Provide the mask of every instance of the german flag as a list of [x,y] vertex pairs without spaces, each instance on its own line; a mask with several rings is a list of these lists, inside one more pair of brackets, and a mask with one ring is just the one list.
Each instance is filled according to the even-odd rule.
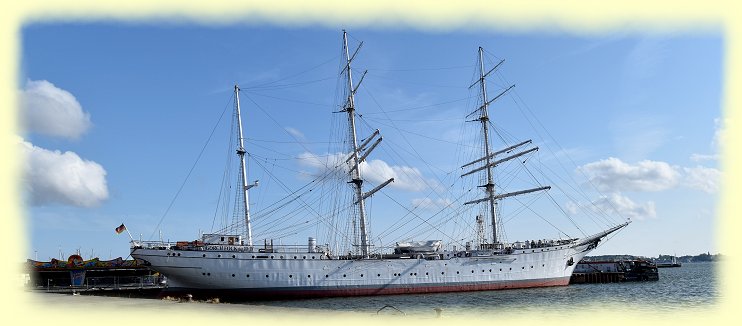
[[124,224],[122,223],[120,226],[115,228],[115,232],[118,234],[119,234],[126,230],[126,228]]

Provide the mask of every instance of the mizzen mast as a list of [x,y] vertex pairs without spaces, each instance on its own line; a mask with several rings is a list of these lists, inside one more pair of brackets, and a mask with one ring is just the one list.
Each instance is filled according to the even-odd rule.
[[236,152],[240,158],[241,183],[242,189],[244,192],[244,208],[246,228],[247,238],[247,244],[251,249],[253,245],[249,207],[249,189],[258,185],[257,180],[254,184],[248,185],[247,182],[247,174],[245,160],[246,151],[244,145],[244,141],[241,116],[239,96],[239,85],[234,85],[236,111],[238,126],[238,144],[239,146]]

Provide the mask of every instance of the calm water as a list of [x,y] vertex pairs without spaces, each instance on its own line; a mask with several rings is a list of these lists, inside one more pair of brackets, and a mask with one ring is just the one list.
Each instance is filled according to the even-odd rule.
[[[434,308],[443,308],[445,315],[454,315],[469,316],[476,314],[499,312],[547,311],[559,314],[566,314],[582,307],[601,308],[614,308],[618,306],[634,311],[663,312],[685,311],[689,308],[698,308],[711,307],[719,297],[714,263],[688,263],[679,268],[659,268],[660,277],[659,281],[649,282],[635,282],[600,284],[578,284],[561,287],[476,292],[364,297],[356,298],[335,298],[288,301],[277,301],[263,302],[251,305],[348,311],[373,314],[386,305],[391,305],[409,315],[431,315]],[[390,314],[394,311],[388,308],[383,311]]]

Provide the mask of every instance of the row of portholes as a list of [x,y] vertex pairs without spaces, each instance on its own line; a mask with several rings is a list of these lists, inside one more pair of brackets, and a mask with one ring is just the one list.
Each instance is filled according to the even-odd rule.
[[[222,256],[223,255],[219,254],[218,253],[217,258],[221,258]],[[299,259],[298,256],[293,256],[293,259]],[[316,259],[316,256],[312,256],[309,258],[313,259]],[[284,259],[284,256],[279,256],[279,259]],[[302,256],[302,259],[307,259],[307,256]],[[206,254],[202,254],[202,257],[206,258]],[[231,257],[236,259],[236,255],[232,255]],[[253,259],[257,258],[253,254],[252,259]],[[274,256],[270,256],[270,259],[274,259]],[[173,253],[173,256],[175,256],[175,253]],[[262,257],[258,257],[259,258],[264,258]],[[179,256],[180,256],[179,252],[178,255]],[[267,258],[267,257],[268,256],[264,257]]]
[[[410,276],[417,276],[417,272],[412,272],[414,273],[410,273]],[[395,273],[392,275],[397,276],[402,276],[402,274],[400,273]],[[202,273],[202,275],[206,276],[210,276],[210,273]],[[293,278],[293,274],[289,274],[289,278]],[[251,274],[246,274],[246,277],[249,278]],[[269,274],[266,274],[265,277],[269,279]],[[326,274],[325,277],[329,279],[329,274]],[[347,277],[347,274],[343,274],[343,278]],[[231,274],[232,278],[233,277],[237,276],[235,274]],[[427,277],[429,274],[427,271],[425,274]],[[445,275],[445,272],[441,272],[441,275]],[[360,277],[364,277],[364,274],[360,274]],[[381,277],[381,275],[377,273],[377,277]],[[311,275],[307,275],[307,278],[311,278]],[[460,274],[459,270],[458,272],[457,270],[456,275]],[[489,269],[489,272],[492,272],[492,269]],[[542,264],[542,268],[546,265]],[[525,269],[524,265],[521,269]],[[472,273],[474,273],[474,270],[471,270]],[[530,266],[530,268],[535,268],[532,266]],[[513,268],[509,268],[510,271]],[[503,269],[499,269],[500,272]],[[482,270],[483,273],[486,270]]]

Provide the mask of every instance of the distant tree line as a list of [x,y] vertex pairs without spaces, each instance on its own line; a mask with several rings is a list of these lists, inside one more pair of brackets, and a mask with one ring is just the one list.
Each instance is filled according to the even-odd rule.
[[[657,258],[631,255],[611,255],[589,256],[584,257],[582,261],[607,261],[630,260],[634,260],[639,259],[656,261],[667,262],[672,261],[673,255],[664,255],[660,254]],[[683,263],[702,262],[710,262],[722,260],[722,254],[711,254],[707,252],[695,256],[687,255],[676,257],[677,262]]]

